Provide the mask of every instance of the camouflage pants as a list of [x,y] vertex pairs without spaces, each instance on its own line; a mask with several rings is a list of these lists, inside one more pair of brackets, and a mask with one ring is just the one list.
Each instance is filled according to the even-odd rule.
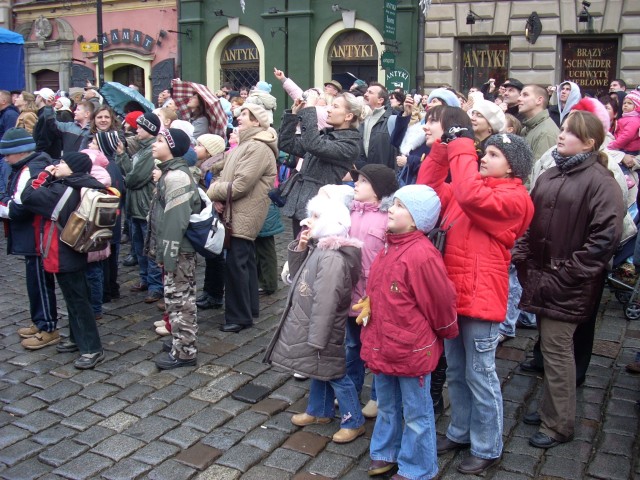
[[166,272],[164,280],[164,293],[166,309],[172,329],[173,343],[172,354],[175,358],[186,359],[194,358],[197,353],[196,343],[198,326],[197,321],[197,308],[195,303],[196,295],[196,281],[195,276],[196,260],[195,253],[185,253],[178,256],[176,272]]

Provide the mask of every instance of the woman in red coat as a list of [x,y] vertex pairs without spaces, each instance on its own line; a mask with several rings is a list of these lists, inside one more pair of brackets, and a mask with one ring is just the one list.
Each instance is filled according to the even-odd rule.
[[[444,256],[447,271],[456,288],[459,337],[444,342],[448,366],[447,373],[452,410],[446,437],[438,439],[438,453],[471,446],[471,454],[458,467],[459,472],[471,474],[481,473],[495,463],[502,454],[502,399],[499,380],[495,370],[495,351],[498,344],[499,326],[505,317],[508,291],[508,271],[511,250],[517,238],[523,235],[533,217],[533,204],[522,182],[530,173],[533,154],[522,138],[509,134],[493,135],[486,143],[485,155],[481,160],[479,172],[471,122],[464,111],[450,107],[443,107],[431,116],[425,126],[427,143],[432,145],[430,154],[421,167],[417,182],[431,186],[438,194],[442,203],[442,227],[449,228]],[[444,182],[450,172],[451,183]]]

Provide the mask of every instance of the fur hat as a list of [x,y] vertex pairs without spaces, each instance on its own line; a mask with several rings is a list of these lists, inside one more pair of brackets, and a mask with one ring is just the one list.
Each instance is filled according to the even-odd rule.
[[120,140],[116,131],[97,131],[95,137],[96,142],[102,152],[108,157],[112,156],[116,153],[118,144]]
[[475,100],[471,111],[477,111],[488,121],[494,134],[502,131],[506,124],[506,118],[504,113],[498,105],[494,103],[483,99],[483,100],[476,101]]
[[606,109],[603,104],[599,101],[595,99],[588,97],[584,97],[576,104],[572,107],[571,111],[578,110],[591,112],[602,122],[605,132],[609,132],[610,126],[610,118],[608,113]]
[[197,142],[199,142],[206,150],[208,154],[212,157],[220,153],[224,152],[226,146],[223,138],[217,135],[211,134],[203,134],[197,138]]
[[34,138],[25,129],[19,128],[12,128],[7,130],[0,141],[0,154],[4,155],[27,152],[33,152],[36,148],[36,144]]
[[446,105],[460,108],[461,104],[458,98],[454,93],[447,89],[443,88],[437,88],[430,93],[428,97],[428,104],[435,98],[442,100]]
[[62,159],[69,167],[73,173],[88,173],[91,171],[93,163],[90,157],[86,153],[76,152],[68,152],[62,155]]
[[164,129],[160,130],[160,134],[164,137],[174,158],[179,157],[183,157],[189,149],[191,143],[188,135],[184,131],[177,129],[171,128],[169,129]]
[[[311,198],[307,205],[307,211],[308,217],[316,216],[311,225],[311,236],[315,239],[330,236],[347,237],[351,225],[350,212],[344,203],[334,200],[318,196]],[[302,225],[305,221],[303,219]]]
[[270,126],[269,116],[266,110],[262,106],[252,103],[245,103],[240,107],[240,111],[246,109],[250,111],[259,123],[260,126],[266,129]]
[[132,129],[136,130],[138,126],[137,121],[138,117],[142,116],[144,113],[140,111],[135,111],[128,113],[125,117],[124,122],[129,125]]
[[256,88],[259,90],[269,93],[271,93],[272,87],[272,85],[266,82],[262,81],[261,81],[256,84]]
[[382,198],[392,195],[399,187],[396,175],[392,169],[385,165],[379,164],[367,164],[359,170],[351,170],[351,176],[355,182],[357,181],[360,175],[364,176],[370,183],[378,200],[382,200]]
[[194,143],[193,135],[195,130],[193,125],[189,121],[177,119],[171,123],[170,128],[177,129],[181,130],[187,134],[192,144]]
[[627,100],[628,99],[632,101],[635,107],[635,112],[640,112],[640,93],[636,90],[629,90],[626,95],[625,100]]
[[161,126],[161,122],[158,116],[151,112],[147,112],[137,118],[136,122],[138,126],[148,133],[154,136],[157,136],[160,130]]
[[440,199],[432,188],[425,185],[407,185],[396,191],[393,198],[401,201],[410,213],[412,217],[417,229],[426,233],[434,228],[440,215],[441,205]]
[[500,150],[504,155],[510,166],[515,177],[520,178],[524,182],[530,174],[534,162],[533,153],[530,147],[522,137],[512,134],[503,133],[492,135],[487,141],[484,147],[493,146]]

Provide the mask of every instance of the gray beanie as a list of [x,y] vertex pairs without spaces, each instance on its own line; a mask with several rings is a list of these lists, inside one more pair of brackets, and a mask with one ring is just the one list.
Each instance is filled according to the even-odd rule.
[[530,175],[534,160],[532,150],[525,140],[519,136],[511,134],[502,133],[491,136],[487,141],[485,145],[485,149],[489,146],[493,146],[500,150],[506,158],[512,170],[513,175],[524,182]]

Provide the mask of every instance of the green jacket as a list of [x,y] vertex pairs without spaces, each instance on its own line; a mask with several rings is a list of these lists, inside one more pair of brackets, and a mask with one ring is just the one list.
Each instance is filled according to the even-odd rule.
[[557,144],[557,138],[559,133],[559,129],[555,123],[549,116],[548,110],[545,109],[532,118],[523,121],[523,126],[522,135],[530,146],[534,155],[534,163],[541,158],[548,149]]
[[126,153],[116,156],[116,161],[124,173],[126,186],[127,190],[126,195],[126,212],[129,217],[146,220],[149,212],[151,199],[152,199],[155,186],[152,179],[152,172],[155,166],[152,151],[152,145],[156,140],[155,138],[140,140],[140,150],[131,157]]
[[162,171],[162,175],[158,183],[156,192],[157,198],[152,216],[157,217],[157,243],[156,260],[158,264],[163,264],[166,272],[175,272],[178,254],[194,252],[191,242],[184,236],[189,224],[190,214],[200,212],[200,197],[185,160],[179,157],[160,164],[158,168]]

